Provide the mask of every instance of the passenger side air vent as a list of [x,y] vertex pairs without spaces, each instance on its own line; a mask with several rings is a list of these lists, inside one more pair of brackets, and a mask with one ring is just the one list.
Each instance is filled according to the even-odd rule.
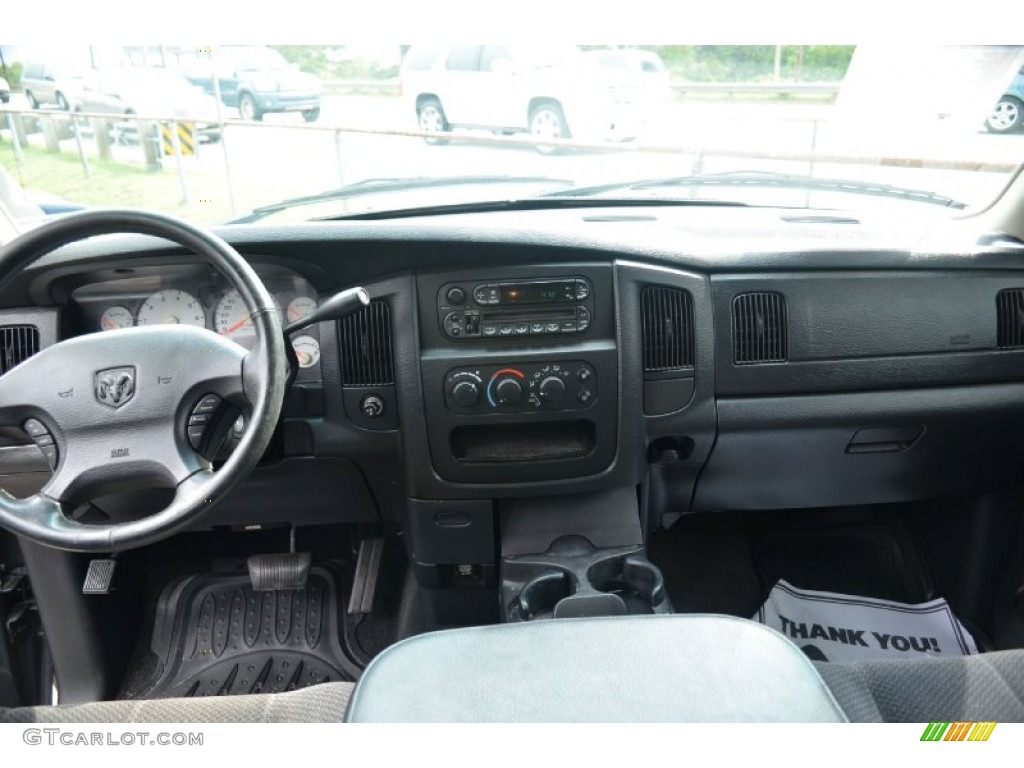
[[38,352],[40,344],[39,330],[34,326],[26,325],[0,327],[0,373],[1,375]]
[[385,301],[377,300],[355,313],[339,321],[339,328],[342,359],[342,384],[347,387],[369,387],[393,385],[394,381],[390,308]]
[[788,351],[787,337],[788,329],[785,297],[777,293],[760,292],[737,295],[733,300],[732,311],[734,364],[755,364],[787,361]]
[[996,299],[997,309],[997,348],[1004,349],[1024,348],[1024,289],[1006,289],[999,292]]
[[677,289],[661,287],[646,287],[642,293],[641,304],[643,343],[643,361],[645,373],[688,369],[694,367],[694,318],[692,298],[688,292]]

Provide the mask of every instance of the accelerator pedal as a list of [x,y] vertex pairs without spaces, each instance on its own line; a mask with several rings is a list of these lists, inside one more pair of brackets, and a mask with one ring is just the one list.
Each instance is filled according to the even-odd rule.
[[364,539],[360,542],[352,590],[348,607],[348,614],[366,614],[371,613],[381,570],[381,566],[384,546],[384,538],[383,537]]

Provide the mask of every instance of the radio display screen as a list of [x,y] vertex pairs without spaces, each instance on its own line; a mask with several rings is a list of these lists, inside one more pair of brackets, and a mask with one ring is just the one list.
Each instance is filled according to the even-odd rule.
[[556,282],[545,282],[508,284],[500,286],[500,305],[548,303],[572,301],[574,294],[574,281],[560,281]]

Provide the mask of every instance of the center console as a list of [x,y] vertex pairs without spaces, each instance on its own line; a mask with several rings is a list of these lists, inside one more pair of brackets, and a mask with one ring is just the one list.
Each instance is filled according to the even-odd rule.
[[574,265],[525,268],[514,267],[459,274],[435,274],[418,276],[421,338],[421,378],[432,465],[438,476],[450,482],[495,484],[533,482],[594,475],[607,468],[615,456],[618,418],[618,361],[615,316],[616,299],[611,265]]
[[[635,334],[634,290],[620,302],[612,263],[574,262],[527,266],[504,266],[454,273],[417,274],[418,378],[427,451],[407,454],[419,463],[410,467],[415,497],[408,500],[406,527],[413,571],[442,623],[531,622],[550,618],[671,613],[660,572],[646,559],[635,478],[616,467],[624,418],[641,415],[642,387],[620,392],[624,365],[638,367],[639,347],[620,348],[620,339]],[[475,603],[476,616],[463,615]]]

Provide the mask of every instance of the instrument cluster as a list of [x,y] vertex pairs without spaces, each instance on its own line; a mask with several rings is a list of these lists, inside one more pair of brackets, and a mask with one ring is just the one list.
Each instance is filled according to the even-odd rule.
[[[78,311],[78,333],[111,332],[130,327],[163,324],[187,324],[212,330],[248,348],[255,342],[255,330],[241,295],[218,274],[205,272],[201,275],[185,272],[129,277],[81,286],[71,294]],[[300,275],[280,267],[256,268],[282,314],[282,324],[288,324],[311,314],[319,304],[316,290]],[[320,344],[316,326],[311,327],[291,339],[301,369],[317,369],[320,357]]]

